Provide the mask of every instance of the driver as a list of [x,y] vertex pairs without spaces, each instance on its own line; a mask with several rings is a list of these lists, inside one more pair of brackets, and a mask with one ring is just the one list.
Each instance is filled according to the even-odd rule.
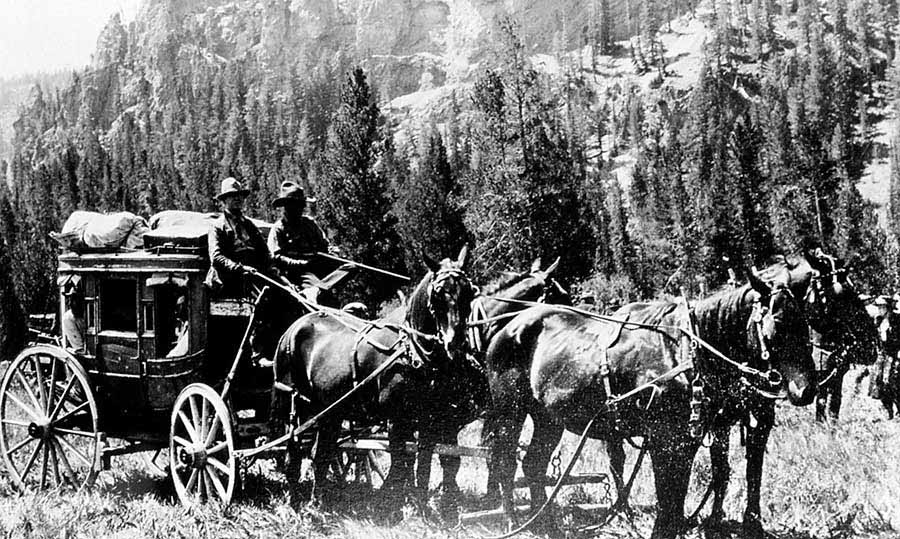
[[249,191],[243,188],[239,181],[232,177],[228,177],[221,182],[220,193],[215,197],[223,207],[223,213],[210,224],[208,235],[209,256],[211,264],[205,283],[211,290],[224,296],[243,297],[242,276],[257,272],[278,274],[273,267],[273,260],[261,233],[254,223],[243,214],[244,203]]
[[281,216],[271,229],[268,239],[268,247],[272,254],[275,264],[287,277],[290,281],[300,286],[311,300],[328,299],[319,297],[320,292],[327,293],[349,274],[348,268],[343,266],[329,273],[329,264],[315,256],[320,252],[327,252],[332,249],[322,230],[312,218],[304,214],[308,200],[305,195],[303,188],[294,182],[286,181],[281,186],[279,195],[272,203],[273,208],[280,209]]

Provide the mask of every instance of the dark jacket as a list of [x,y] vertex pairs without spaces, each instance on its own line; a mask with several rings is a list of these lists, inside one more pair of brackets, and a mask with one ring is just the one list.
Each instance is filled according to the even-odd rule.
[[225,294],[239,293],[243,266],[249,266],[266,273],[272,265],[272,258],[260,231],[251,220],[242,215],[235,215],[224,212],[211,223],[208,232],[208,246],[211,265],[205,282],[213,291]]
[[297,223],[288,223],[281,219],[276,222],[270,231],[268,239],[268,246],[277,268],[287,271],[288,277],[295,282],[299,282],[301,273],[311,273],[321,277],[333,268],[333,264],[323,264],[314,256],[318,252],[327,252],[329,244],[321,228],[309,216],[303,216]]

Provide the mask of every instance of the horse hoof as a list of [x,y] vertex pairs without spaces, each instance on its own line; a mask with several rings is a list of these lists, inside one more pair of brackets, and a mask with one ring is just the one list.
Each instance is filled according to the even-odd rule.
[[766,537],[762,524],[758,517],[745,516],[743,524],[742,537],[746,539],[765,539]]

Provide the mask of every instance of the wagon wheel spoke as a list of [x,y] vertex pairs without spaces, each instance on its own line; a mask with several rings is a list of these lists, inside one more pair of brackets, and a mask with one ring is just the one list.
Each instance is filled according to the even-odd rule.
[[202,403],[201,412],[199,435],[198,441],[204,441],[204,444],[207,437],[207,426],[209,410],[210,405],[208,401],[204,399]]
[[50,421],[53,422],[61,410],[77,378],[74,374],[69,379],[66,386],[59,399],[56,403],[50,416]]
[[207,463],[213,467],[219,470],[228,476],[232,475],[229,469],[224,463],[217,459],[212,457],[207,457]]
[[191,472],[186,488],[187,492],[190,493],[192,492],[194,487],[197,483],[199,473],[198,469],[194,468]]
[[189,447],[193,444],[190,441],[182,437],[178,436],[174,436],[173,439],[177,444],[183,447]]
[[51,442],[49,444],[48,443],[51,455],[51,460],[55,483],[57,487],[61,486],[60,474],[59,467],[59,459],[57,455],[56,447],[51,438]]
[[28,383],[25,377],[19,369],[16,369],[15,373],[21,386],[31,401],[33,406],[33,410],[38,411],[42,409],[41,405],[38,400]]
[[46,414],[48,410],[48,402],[47,388],[45,387],[40,356],[32,356],[31,360],[35,373],[36,380],[39,390],[38,394],[41,405],[40,409],[43,414]]
[[36,440],[34,437],[28,436],[20,442],[11,448],[6,451],[7,456],[10,456],[27,445],[29,443]]
[[222,442],[212,447],[207,450],[207,454],[210,455],[216,454],[223,450],[228,449],[228,443],[226,442]]
[[220,426],[221,426],[221,421],[218,416],[214,416],[212,424],[206,436],[204,443],[204,447],[209,447],[211,443],[215,440],[218,435]]
[[[195,442],[202,440],[202,424],[199,423],[200,419],[200,413],[194,396],[190,396],[189,400],[191,415],[191,424],[195,431],[195,435],[193,438]],[[197,427],[199,424],[199,430]]]
[[5,419],[0,420],[0,423],[10,425],[27,428],[29,425],[29,423],[24,421],[9,419]]
[[40,489],[43,490],[46,486],[46,479],[48,471],[49,444],[43,442],[42,447],[43,445],[40,483]]
[[70,429],[57,427],[53,427],[53,431],[61,434],[78,436],[90,438],[94,438],[96,435],[96,433],[87,431]]
[[198,436],[196,431],[193,425],[187,417],[183,411],[178,411],[178,417],[188,434],[191,439],[192,443],[196,442],[198,440]]
[[213,486],[220,500],[227,500],[227,493],[225,488],[212,470],[207,467],[204,471],[207,475],[207,479]]
[[76,407],[72,409],[67,411],[64,415],[52,422],[54,423],[62,423],[71,417],[83,411],[90,406],[89,402],[85,401]]
[[56,358],[50,355],[51,361],[51,369],[50,378],[48,382],[50,390],[48,396],[47,405],[45,410],[48,415],[54,407],[53,397],[56,384],[57,367],[60,362],[56,360]]
[[77,477],[61,445],[57,439],[52,439],[59,457],[59,461],[62,465],[64,469],[63,476],[69,484],[75,486]]
[[38,445],[34,449],[31,454],[20,476],[23,481],[28,475],[32,467],[36,461],[38,455],[43,445],[43,440],[39,440]]
[[23,402],[13,393],[7,392],[6,396],[23,411],[29,415],[33,421],[39,421],[42,419],[36,414],[34,409]]
[[94,464],[85,456],[63,436],[55,437],[59,442],[62,445],[72,453],[87,466],[89,467]]

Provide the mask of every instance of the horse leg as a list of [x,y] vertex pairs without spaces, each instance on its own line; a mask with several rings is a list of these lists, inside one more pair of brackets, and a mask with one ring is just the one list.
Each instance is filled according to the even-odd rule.
[[404,420],[399,420],[390,425],[388,436],[391,459],[391,463],[389,471],[382,488],[386,490],[401,490],[412,482],[413,465],[417,455],[410,455],[406,450],[406,442],[413,439],[414,427],[411,422]]
[[712,469],[711,484],[713,499],[711,512],[705,523],[705,527],[714,532],[719,530],[724,520],[724,514],[723,505],[730,477],[730,466],[728,458],[730,426],[723,426],[712,429],[712,443],[709,449]]
[[826,419],[826,409],[828,398],[829,389],[827,385],[825,386],[819,386],[816,390],[815,404],[816,422],[824,422]]
[[609,460],[610,468],[615,484],[617,494],[617,498],[614,507],[619,510],[630,512],[630,507],[628,501],[628,493],[625,492],[625,487],[624,470],[626,457],[622,440],[605,440],[604,442]]
[[309,491],[303,492],[301,488],[302,470],[302,463],[305,452],[300,444],[292,439],[287,442],[287,458],[285,464],[285,475],[288,486],[288,501],[290,506],[295,510],[299,510],[303,503],[309,501],[311,492]]
[[538,404],[531,408],[536,409],[531,414],[534,426],[531,441],[522,463],[523,473],[528,481],[531,495],[531,507],[532,511],[538,510],[546,500],[546,489],[545,480],[547,473],[547,467],[553,452],[562,437],[563,427],[559,422],[555,421]]
[[652,533],[651,539],[673,539],[684,530],[684,503],[688,488],[693,457],[696,447],[696,443],[686,437],[680,436],[676,439],[665,440],[666,446],[657,449],[651,448],[651,457],[656,489],[658,512]]
[[[516,454],[519,436],[524,420],[524,408],[513,405],[494,410],[486,420],[484,428],[484,441],[489,448],[491,452],[489,481],[494,481],[498,489],[502,509],[507,519],[507,525],[510,530],[517,525],[514,496],[514,479],[517,465]],[[488,488],[489,494],[494,487],[489,483]]]
[[415,488],[416,494],[423,501],[427,499],[429,490],[434,450],[436,442],[432,428],[427,428],[419,430],[419,435],[417,447],[416,458]]
[[[340,421],[328,421],[322,423],[316,435],[316,440],[312,454],[312,458],[314,463],[314,485],[312,495],[314,499],[321,501],[327,490],[328,478],[328,472],[335,459],[338,455],[337,446],[337,441],[341,426]],[[299,466],[299,462],[295,465]]]
[[[439,458],[442,476],[440,487],[440,494],[439,511],[444,518],[453,517],[456,513],[458,509],[459,499],[459,487],[457,481],[457,476],[461,466],[461,457],[458,455],[448,455],[440,454]],[[449,445],[456,445],[458,440],[456,430],[452,428],[444,430],[444,434],[441,438],[443,443]]]
[[774,405],[769,405],[757,410],[757,426],[747,428],[747,443],[746,447],[747,465],[746,473],[747,479],[747,505],[743,518],[743,537],[750,539],[761,539],[765,536],[761,521],[760,501],[763,466],[766,446],[771,429],[774,424]]
[[837,423],[842,402],[843,378],[847,371],[844,369],[839,369],[836,373],[834,378],[829,385],[828,391],[830,395],[828,406],[829,418]]

